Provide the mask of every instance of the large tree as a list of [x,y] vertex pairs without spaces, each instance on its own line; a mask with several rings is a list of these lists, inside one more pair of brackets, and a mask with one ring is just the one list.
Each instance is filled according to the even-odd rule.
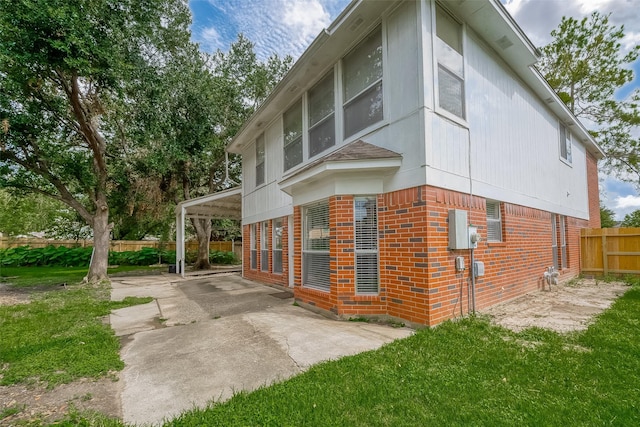
[[539,66],[546,79],[572,112],[590,128],[594,136],[607,155],[606,159],[602,165],[607,173],[612,173],[624,180],[634,182],[640,189],[640,132],[638,128],[640,124],[640,93],[637,89],[621,100],[616,99],[616,91],[633,80],[634,76],[630,64],[637,60],[640,52],[640,46],[636,45],[625,52],[621,43],[624,36],[624,26],[617,27],[609,23],[609,16],[596,12],[580,20],[563,17],[559,27],[551,32],[553,41],[542,49],[542,59]]
[[[135,114],[152,115],[155,122],[156,137],[147,139],[148,146],[135,161],[135,169],[144,175],[153,176],[168,187],[162,193],[167,197],[172,196],[176,203],[222,190],[238,184],[241,178],[240,158],[230,155],[226,165],[225,147],[250,115],[289,68],[292,61],[290,57],[280,58],[275,55],[262,62],[256,56],[253,44],[241,34],[227,52],[217,51],[213,56],[200,52],[196,45],[184,46],[179,55],[175,55],[165,65],[165,72],[159,76],[148,76],[154,80],[146,84],[142,98],[154,100],[153,110],[139,108],[129,116],[136,122]],[[195,268],[204,269],[209,268],[209,244],[212,233],[211,219],[201,218],[191,218],[191,224],[198,238],[199,248]]]
[[131,88],[140,83],[140,77],[162,67],[176,47],[189,43],[190,14],[186,3],[179,0],[4,0],[0,9],[0,163],[0,185],[49,196],[64,203],[76,211],[93,230],[94,253],[87,277],[90,282],[106,278],[110,232],[113,225],[109,221],[109,199],[115,184],[111,179],[114,161],[132,150],[131,130],[121,128],[121,116],[139,100],[131,95]]

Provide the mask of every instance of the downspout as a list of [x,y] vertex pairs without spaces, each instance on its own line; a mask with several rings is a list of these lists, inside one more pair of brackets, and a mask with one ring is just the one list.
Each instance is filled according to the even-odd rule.
[[[472,168],[472,155],[471,153],[472,149],[470,135],[471,134],[467,133],[468,139],[468,163],[469,185],[469,200],[468,213],[469,223],[467,227],[468,231],[471,224],[471,220],[473,200],[473,191]],[[470,312],[475,315],[476,309],[476,297],[475,299],[476,287],[474,261],[474,248],[470,246],[470,263],[469,270],[471,277],[471,287],[470,291],[471,299],[471,305],[469,308]],[[470,235],[469,240],[471,244]]]

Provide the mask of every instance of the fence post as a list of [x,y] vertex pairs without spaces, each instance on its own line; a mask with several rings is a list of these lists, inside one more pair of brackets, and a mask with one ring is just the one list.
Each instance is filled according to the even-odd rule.
[[602,247],[603,265],[603,273],[605,276],[608,275],[608,263],[607,242],[607,236],[605,232],[601,236]]

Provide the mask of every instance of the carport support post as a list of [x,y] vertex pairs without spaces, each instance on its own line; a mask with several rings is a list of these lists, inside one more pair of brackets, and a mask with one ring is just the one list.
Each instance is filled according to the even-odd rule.
[[184,264],[185,252],[184,234],[185,224],[185,208],[180,205],[180,209],[176,216],[176,268],[178,269],[177,273],[178,273],[183,277],[185,277],[185,262]]

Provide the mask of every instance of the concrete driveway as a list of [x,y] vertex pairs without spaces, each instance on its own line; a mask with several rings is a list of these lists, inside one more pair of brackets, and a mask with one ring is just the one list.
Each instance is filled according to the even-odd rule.
[[283,380],[299,373],[316,363],[377,348],[396,339],[410,336],[411,330],[367,323],[334,321],[293,305],[292,293],[285,289],[270,287],[242,279],[238,274],[232,273],[189,279],[179,279],[176,275],[113,278],[112,300],[120,300],[127,296],[152,296],[155,300],[148,304],[116,310],[110,317],[111,325],[123,342],[121,355],[126,365],[120,376],[123,388],[121,395],[124,422],[149,425],[157,424],[195,406],[204,407],[208,402],[225,400],[242,390],[251,390]]

